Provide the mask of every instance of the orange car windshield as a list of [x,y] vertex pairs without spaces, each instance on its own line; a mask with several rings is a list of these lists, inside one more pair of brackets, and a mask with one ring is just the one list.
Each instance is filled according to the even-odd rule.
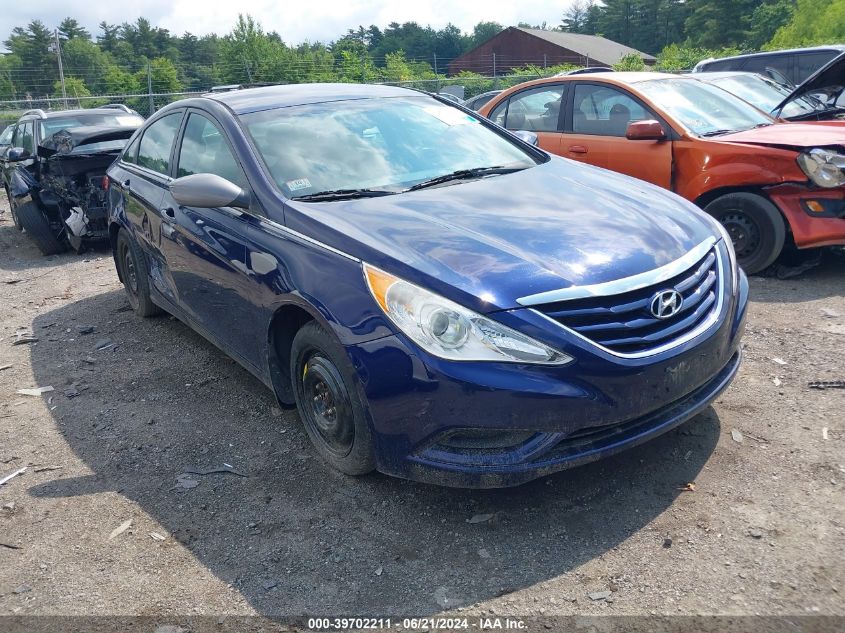
[[689,78],[668,78],[640,82],[635,85],[640,92],[668,114],[680,122],[695,135],[706,137],[746,130],[774,123],[774,119],[741,99],[718,87]]

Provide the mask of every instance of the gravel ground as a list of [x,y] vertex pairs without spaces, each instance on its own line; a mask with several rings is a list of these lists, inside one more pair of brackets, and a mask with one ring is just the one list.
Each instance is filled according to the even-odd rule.
[[[496,491],[449,490],[375,475],[352,479],[328,470],[313,453],[294,411],[277,409],[272,394],[240,367],[178,321],[167,317],[142,320],[129,311],[108,250],[43,258],[4,213],[0,223],[0,477],[27,466],[26,472],[0,487],[0,614],[215,616],[509,614],[522,616],[564,614],[696,614],[845,615],[845,390],[810,390],[808,381],[845,379],[845,258],[830,254],[820,266],[791,281],[753,278],[745,362],[735,383],[709,410],[678,429],[619,456],[512,489]],[[220,468],[225,463],[246,476],[224,473],[177,477],[188,469]],[[14,345],[17,330],[30,330],[38,342]],[[53,386],[44,396],[19,395],[16,389]]]

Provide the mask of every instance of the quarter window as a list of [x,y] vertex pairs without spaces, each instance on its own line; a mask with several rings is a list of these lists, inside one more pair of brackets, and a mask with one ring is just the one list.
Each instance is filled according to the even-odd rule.
[[507,109],[505,127],[510,130],[525,130],[545,132],[553,132],[558,131],[558,127],[563,91],[563,86],[542,87],[524,91],[511,97]]
[[156,121],[145,130],[140,142],[137,160],[137,164],[162,174],[168,174],[171,149],[182,118],[182,112],[177,112],[166,116]]
[[614,88],[589,84],[578,84],[574,90],[573,132],[579,134],[625,137],[629,122],[650,119],[656,118],[630,96]]
[[135,164],[137,163],[137,158],[139,142],[140,138],[137,138],[124,152],[123,157],[123,161],[128,163]]
[[177,173],[178,177],[201,173],[211,173],[224,178],[246,190],[247,183],[242,170],[233,155],[225,138],[219,129],[207,118],[193,112],[189,118],[185,130],[179,154]]

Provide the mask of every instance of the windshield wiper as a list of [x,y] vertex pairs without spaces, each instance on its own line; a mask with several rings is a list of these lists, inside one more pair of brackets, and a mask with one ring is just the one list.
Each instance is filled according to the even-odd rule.
[[515,167],[491,166],[459,170],[423,181],[412,186],[404,191],[413,191],[430,187],[454,181],[478,178],[489,175],[512,173],[527,168],[525,167]]
[[341,200],[378,197],[397,194],[399,192],[394,191],[371,189],[339,189],[335,190],[329,190],[296,197],[294,199],[298,201],[309,201],[313,202],[322,201]]
[[721,129],[719,130],[714,130],[706,132],[700,134],[700,136],[705,137],[715,136],[727,134],[736,132],[738,130],[730,129]]

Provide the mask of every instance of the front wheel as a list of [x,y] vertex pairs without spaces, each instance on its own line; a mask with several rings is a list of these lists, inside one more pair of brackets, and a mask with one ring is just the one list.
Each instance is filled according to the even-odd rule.
[[362,475],[374,471],[373,443],[354,370],[339,342],[318,323],[311,321],[303,326],[294,337],[291,353],[291,373],[297,408],[308,436],[323,459],[338,470],[350,475]]
[[9,204],[10,208],[10,212],[14,226],[18,231],[22,231],[23,227],[18,216],[17,209],[17,203],[16,199],[12,196],[8,190],[5,191]]
[[121,229],[118,235],[116,245],[116,261],[130,305],[135,313],[142,317],[153,316],[160,313],[161,309],[152,301],[150,294],[150,286],[145,257],[140,248],[130,236],[125,229]]
[[704,210],[724,226],[731,238],[736,252],[738,264],[750,275],[760,272],[772,264],[780,254],[784,246],[786,231],[785,223],[778,209],[768,199],[756,194],[740,192],[723,195],[707,205]]
[[52,255],[60,253],[66,250],[66,244],[57,234],[61,231],[55,231],[45,215],[35,202],[31,201],[20,205],[16,205],[14,212],[23,228],[43,255]]

